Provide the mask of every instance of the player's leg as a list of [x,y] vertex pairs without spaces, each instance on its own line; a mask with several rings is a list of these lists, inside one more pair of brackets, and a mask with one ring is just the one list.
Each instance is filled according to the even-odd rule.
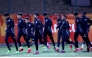
[[8,48],[8,50],[6,54],[10,53],[11,51],[8,41],[9,35],[6,31],[5,40],[5,42]]
[[61,31],[58,31],[58,38],[57,47],[61,46],[60,45],[60,41],[61,35]]
[[29,36],[27,33],[26,37],[29,42],[30,42],[31,34]]
[[24,39],[27,44],[28,48],[28,53],[32,52],[31,51],[31,50],[28,39],[26,36],[26,34],[23,34]]
[[[51,44],[47,43],[47,31],[44,31],[44,45],[48,47],[44,50],[50,49],[50,45]],[[44,46],[44,48],[45,48],[45,47]]]
[[54,39],[52,35],[52,32],[48,31],[48,34],[51,40],[54,47],[54,49],[56,49]]
[[87,41],[87,37],[86,35],[85,37],[83,33],[81,33],[82,38],[86,44],[87,46],[87,52],[89,52],[89,45]]
[[78,44],[78,40],[77,39],[79,35],[79,32],[75,32],[74,36],[75,46],[75,51],[73,52],[78,52],[79,51],[78,47],[79,49]]
[[66,36],[62,35],[62,48],[61,53],[65,53],[64,46],[65,37]]
[[57,47],[55,51],[59,52],[60,41],[61,35],[61,31],[59,29],[58,34],[58,38],[57,43]]
[[79,33],[77,32],[75,32],[74,36],[75,46],[76,50],[78,47],[78,42],[77,37],[78,39]]
[[65,37],[65,42],[69,44],[70,44],[70,49],[72,49],[72,44],[75,45],[75,43],[69,40],[69,35],[66,34]]
[[35,38],[34,38],[36,50],[35,54],[39,54],[38,47],[38,34],[40,33],[36,32],[35,34]]
[[85,40],[87,43],[87,50],[89,53],[90,50],[90,46],[92,49],[92,44],[90,42],[88,35],[86,35],[86,39]]
[[20,39],[22,35],[21,33],[18,33],[18,36],[17,41],[19,45],[20,49],[19,52],[23,51],[22,45],[21,44]]
[[46,40],[47,36],[47,32],[45,30],[44,33],[44,42],[47,47],[47,38]]
[[40,43],[40,44],[44,44],[43,40],[42,39],[42,35],[40,34],[38,34],[39,39]]
[[33,42],[34,40],[35,35],[31,33],[31,38]]
[[16,54],[18,54],[18,48],[15,35],[13,34],[11,34],[11,36],[16,48]]
[[91,45],[88,35],[87,34],[87,39],[86,39],[90,47],[92,47],[92,43]]

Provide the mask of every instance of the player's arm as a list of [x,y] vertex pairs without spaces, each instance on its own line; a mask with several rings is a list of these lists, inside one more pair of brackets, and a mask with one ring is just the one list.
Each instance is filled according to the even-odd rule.
[[88,28],[92,25],[92,20],[90,18],[86,18],[88,19],[88,25],[89,23]]

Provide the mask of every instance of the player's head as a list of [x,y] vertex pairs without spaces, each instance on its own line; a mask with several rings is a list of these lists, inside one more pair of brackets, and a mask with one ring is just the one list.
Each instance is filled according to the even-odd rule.
[[30,18],[29,17],[25,17],[25,21],[26,23],[30,22]]
[[34,14],[34,18],[37,18],[39,15],[36,11]]
[[48,13],[46,12],[44,12],[43,15],[45,17],[47,17]]
[[75,19],[77,16],[78,18],[78,13],[77,12],[75,13],[74,14]]
[[18,18],[21,18],[22,17],[22,13],[18,12],[17,15]]
[[60,14],[57,16],[59,20],[60,18],[61,20],[61,15]]
[[86,12],[82,12],[82,17],[85,16],[86,16]]
[[62,15],[62,20],[64,20],[68,17],[66,15]]
[[4,17],[7,18],[9,17],[9,13],[8,12],[4,14]]

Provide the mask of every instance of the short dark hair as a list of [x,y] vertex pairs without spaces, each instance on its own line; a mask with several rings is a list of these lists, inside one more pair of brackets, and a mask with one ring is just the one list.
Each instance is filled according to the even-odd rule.
[[22,13],[19,12],[16,14],[22,16]]
[[43,15],[44,16],[48,15],[48,13],[46,12],[44,12]]
[[74,12],[74,15],[78,15],[77,11],[75,14]]
[[35,12],[34,14],[38,16],[39,16],[39,13]]
[[68,17],[64,14],[63,16],[66,18]]
[[58,14],[59,17],[62,17],[60,16],[62,15]]
[[86,12],[84,11],[85,12],[81,12],[86,15]]
[[10,15],[9,14],[7,11],[4,15],[5,17]]

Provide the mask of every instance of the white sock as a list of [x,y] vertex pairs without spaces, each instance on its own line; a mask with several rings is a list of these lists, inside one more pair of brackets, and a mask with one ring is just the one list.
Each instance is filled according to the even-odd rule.
[[84,48],[84,44],[82,44],[81,48]]
[[28,49],[30,49],[29,47]]
[[20,49],[24,48],[22,47],[21,45]]

